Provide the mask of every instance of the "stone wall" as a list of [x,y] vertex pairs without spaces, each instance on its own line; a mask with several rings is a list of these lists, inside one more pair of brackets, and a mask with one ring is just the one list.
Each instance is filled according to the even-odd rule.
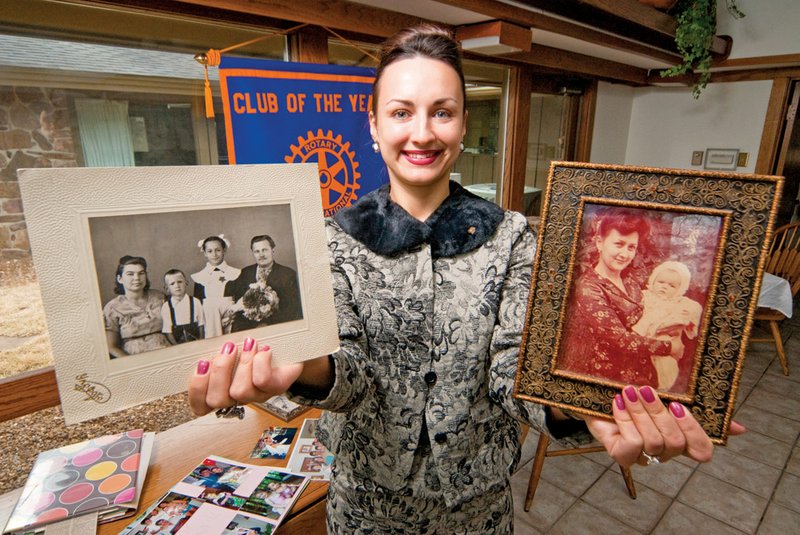
[[0,86],[0,259],[26,257],[30,255],[30,248],[16,172],[21,168],[40,167],[73,167],[79,165],[70,117],[69,99],[65,91],[59,89]]

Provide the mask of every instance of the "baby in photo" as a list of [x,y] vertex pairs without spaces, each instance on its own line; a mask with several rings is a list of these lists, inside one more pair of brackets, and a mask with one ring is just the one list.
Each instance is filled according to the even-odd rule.
[[665,261],[654,268],[647,282],[647,288],[643,290],[643,303],[644,311],[640,320],[631,328],[638,334],[652,338],[672,341],[675,349],[672,356],[653,356],[652,360],[657,372],[659,390],[668,390],[675,383],[679,372],[678,361],[683,355],[684,346],[681,335],[693,340],[697,336],[702,314],[702,306],[697,302],[685,296],[691,280],[691,273],[686,265],[677,261]]
[[172,345],[198,340],[204,338],[204,316],[201,302],[197,298],[187,295],[188,282],[185,275],[180,269],[170,269],[164,276],[164,285],[168,296],[161,309],[162,319],[162,331]]

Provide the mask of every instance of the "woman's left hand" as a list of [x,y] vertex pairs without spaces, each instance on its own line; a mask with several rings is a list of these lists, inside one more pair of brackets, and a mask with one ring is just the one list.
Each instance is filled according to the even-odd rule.
[[[668,410],[659,399],[654,389],[648,386],[639,387],[627,386],[615,398],[613,404],[614,422],[600,418],[587,416],[585,420],[593,436],[602,443],[612,458],[623,467],[628,467],[635,463],[645,465],[655,462],[664,462],[676,456],[683,455],[699,462],[708,462],[712,458],[714,446],[698,422],[684,406],[676,402],[671,402]],[[729,431],[729,435],[737,435],[745,432],[744,427],[733,421]]]

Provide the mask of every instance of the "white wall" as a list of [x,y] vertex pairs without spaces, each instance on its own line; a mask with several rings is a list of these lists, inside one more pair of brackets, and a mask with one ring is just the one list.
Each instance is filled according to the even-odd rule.
[[634,93],[634,88],[625,85],[600,82],[598,86],[598,91],[591,149],[591,163],[622,164],[626,163],[626,155]]
[[748,166],[736,168],[736,172],[753,172],[755,165],[772,85],[771,80],[753,82],[719,83],[708,86],[698,100],[692,99],[690,90],[682,88],[641,88],[634,91],[625,163],[632,165],[702,169],[702,166],[691,166],[692,151],[704,151],[709,148],[737,149],[749,153]]
[[719,0],[717,10],[717,35],[729,35],[734,39],[730,58],[739,58],[800,53],[800,38],[798,38],[798,26],[800,22],[800,0],[736,0],[738,7],[746,16],[741,19],[735,19],[727,11],[724,0]]
[[[691,164],[691,152],[711,148],[733,148],[749,153],[748,166],[736,169],[740,172],[752,172],[755,165],[772,85],[772,81],[717,83],[708,85],[697,101],[691,97],[691,88],[673,87],[628,88],[600,82],[592,145],[591,161],[597,163],[622,163],[632,165],[703,169]],[[734,38],[731,58],[764,56],[800,53],[800,40],[797,27],[800,20],[800,0],[737,0],[737,4],[746,17],[735,20],[727,11],[724,0],[718,0],[718,34],[729,34]]]

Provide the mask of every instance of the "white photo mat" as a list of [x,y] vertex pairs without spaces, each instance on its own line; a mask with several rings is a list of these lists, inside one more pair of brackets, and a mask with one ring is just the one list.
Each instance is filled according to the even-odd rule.
[[[25,169],[18,174],[34,262],[40,284],[65,422],[76,423],[186,390],[188,381],[200,358],[212,358],[227,339],[240,344],[247,335],[271,346],[276,365],[298,362],[337,351],[339,343],[317,167],[316,163],[222,166]],[[276,246],[275,262],[293,264],[298,274],[303,312],[301,319],[114,359],[109,358],[101,296],[109,291],[105,281],[102,293],[97,280],[113,276],[116,265],[100,268],[96,265],[89,220],[123,216],[127,222],[141,213],[143,220],[153,214],[174,215],[183,222],[187,213],[201,211],[214,223],[210,227],[223,229],[226,219],[218,215],[236,213],[236,209],[248,210],[239,225],[252,225],[236,236],[235,248],[240,259],[248,257],[250,237],[261,234],[282,235]],[[205,237],[192,228],[166,229],[151,237],[154,243],[175,239],[183,248],[189,241],[200,266],[206,263],[195,242]],[[289,222],[284,229],[266,228],[256,219],[250,222],[252,209],[260,207],[268,213],[274,207],[280,208]],[[162,272],[148,273],[152,289],[163,289]],[[125,227],[117,236],[126,234],[147,242]],[[122,249],[123,254],[140,255],[151,261],[141,252]],[[286,251],[293,252],[291,262],[285,262]]]

